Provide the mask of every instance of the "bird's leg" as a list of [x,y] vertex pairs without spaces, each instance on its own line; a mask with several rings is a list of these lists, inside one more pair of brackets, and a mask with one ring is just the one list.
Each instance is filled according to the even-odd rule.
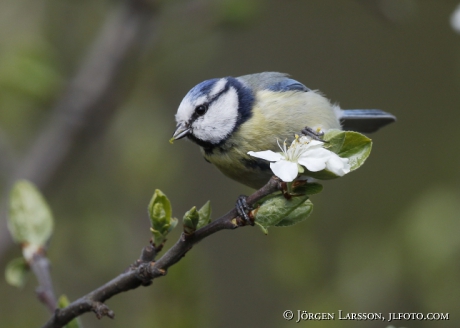
[[244,220],[245,224],[250,224],[252,227],[254,224],[254,220],[250,218],[248,214],[252,209],[247,203],[247,196],[243,195],[240,195],[237,200],[236,205],[236,209],[239,216]]
[[324,135],[324,132],[321,130],[320,129],[316,130],[316,131],[309,127],[305,127],[305,128],[301,130],[301,132],[303,135],[311,137],[312,139],[326,143],[329,142],[322,139]]

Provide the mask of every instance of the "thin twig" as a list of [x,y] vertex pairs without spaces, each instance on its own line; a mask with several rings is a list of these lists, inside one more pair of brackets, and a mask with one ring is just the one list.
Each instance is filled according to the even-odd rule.
[[[156,262],[150,261],[143,261],[143,259],[155,258],[145,253],[153,254],[157,252],[151,245],[146,247],[143,251],[141,257],[131,269],[123,273],[104,285],[100,287],[72,303],[64,309],[58,309],[43,328],[56,328],[61,327],[82,314],[91,311],[95,312],[98,318],[106,315],[113,318],[114,313],[103,303],[108,299],[122,292],[137,288],[142,285],[149,285],[154,278],[164,276],[169,268],[176,263],[197,243],[209,236],[221,230],[228,229],[234,229],[240,226],[244,226],[245,222],[239,218],[236,209],[232,209],[231,211],[190,235],[182,234],[177,242]],[[280,189],[279,180],[273,177],[266,185],[247,198],[247,202],[249,206],[253,205],[262,198]]]

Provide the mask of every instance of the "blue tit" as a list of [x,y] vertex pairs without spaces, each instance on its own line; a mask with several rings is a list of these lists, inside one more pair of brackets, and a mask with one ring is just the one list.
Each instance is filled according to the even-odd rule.
[[367,133],[373,132],[395,120],[395,116],[380,110],[343,110],[337,105],[333,104],[319,92],[308,88],[300,82],[289,78],[287,74],[272,72],[266,72],[236,77],[226,77],[207,80],[197,85],[188,92],[180,104],[176,115],[177,127],[173,135],[173,139],[187,138],[200,146],[205,159],[216,166],[224,175],[245,185],[258,189],[268,182],[272,174],[268,162],[248,155],[248,151],[259,151],[266,150],[279,151],[277,140],[290,141],[306,127],[313,131],[327,131],[331,129],[350,130]]

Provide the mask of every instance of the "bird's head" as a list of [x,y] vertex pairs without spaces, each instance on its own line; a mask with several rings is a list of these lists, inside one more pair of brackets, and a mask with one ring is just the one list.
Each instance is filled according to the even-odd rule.
[[230,77],[207,80],[197,85],[189,91],[182,101],[176,114],[177,126],[172,138],[176,140],[186,137],[205,148],[211,148],[225,142],[240,125],[250,118],[254,99],[252,91],[236,78]]

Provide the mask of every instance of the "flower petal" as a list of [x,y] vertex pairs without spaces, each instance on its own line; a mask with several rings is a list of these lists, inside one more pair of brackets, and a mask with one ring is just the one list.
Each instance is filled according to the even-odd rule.
[[316,148],[311,148],[304,152],[301,157],[305,157],[312,158],[310,157],[319,158],[328,158],[334,153],[324,148],[320,147],[314,147]]
[[297,163],[291,162],[283,159],[274,163],[270,163],[270,167],[274,174],[280,178],[282,180],[286,182],[290,182],[294,180],[297,176],[298,174],[298,170]]
[[320,171],[326,168],[326,164],[330,157],[333,153],[321,147],[322,148],[316,148],[310,149],[304,152],[298,160],[298,163],[306,167],[309,171],[314,172]]
[[265,150],[267,151],[262,151],[258,152],[250,151],[247,153],[251,156],[256,157],[269,161],[278,161],[284,159],[284,156],[278,153],[276,153],[270,150]]
[[339,176],[342,176],[350,172],[350,168],[349,159],[347,158],[342,158],[337,155],[337,154],[333,153],[333,155],[331,156],[326,164],[328,170],[335,174]]
[[302,157],[304,158],[299,158],[298,163],[302,165],[308,169],[309,171],[314,172],[320,171],[326,168],[326,165],[328,158],[318,158],[312,157],[310,158],[306,157]]
[[323,147],[324,146],[324,142],[317,140],[311,140],[308,144],[310,147],[319,146]]

